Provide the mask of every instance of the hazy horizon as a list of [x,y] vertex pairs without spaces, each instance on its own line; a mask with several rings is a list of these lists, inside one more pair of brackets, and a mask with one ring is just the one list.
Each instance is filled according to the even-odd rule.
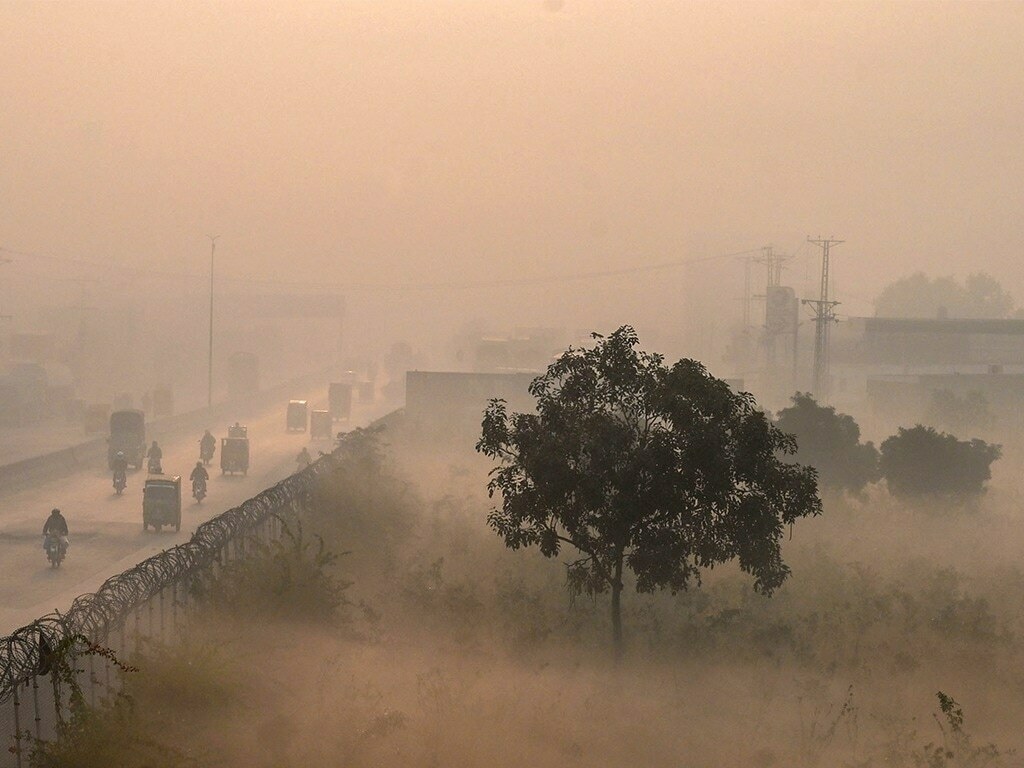
[[[218,234],[218,272],[221,276],[342,286],[355,324],[417,337],[426,320],[457,325],[473,318],[508,317],[508,324],[674,324],[703,305],[738,315],[743,271],[738,259],[724,258],[690,267],[583,281],[542,283],[548,277],[637,267],[772,245],[800,256],[784,279],[802,294],[815,290],[817,263],[807,234],[843,237],[834,265],[837,294],[848,314],[867,314],[881,286],[916,270],[938,275],[988,271],[1012,290],[1023,277],[1024,225],[1012,224],[1021,201],[1024,70],[1019,65],[1024,9],[1011,4],[716,3],[712,4],[536,2],[381,2],[258,4],[162,3],[3,3],[0,12],[0,247],[61,257],[50,263],[22,255],[2,273],[9,284],[24,273],[77,272],[67,259],[108,262],[123,269],[206,274],[210,234]],[[540,283],[476,289],[380,290],[390,286],[520,280]]]

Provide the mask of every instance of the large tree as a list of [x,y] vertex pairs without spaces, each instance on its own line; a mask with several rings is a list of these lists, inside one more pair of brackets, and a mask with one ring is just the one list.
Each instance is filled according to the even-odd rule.
[[836,412],[835,407],[819,405],[811,394],[797,392],[792,398],[792,406],[782,409],[777,415],[776,423],[779,428],[796,438],[798,449],[795,460],[816,467],[821,485],[839,490],[861,491],[866,484],[879,479],[878,452],[871,442],[860,443],[860,428],[852,416]]
[[501,462],[493,469],[488,491],[501,495],[501,507],[492,510],[487,521],[511,549],[537,545],[546,557],[556,557],[566,545],[576,552],[566,569],[571,592],[592,595],[610,592],[613,641],[617,659],[622,651],[621,597],[625,571],[632,571],[639,593],[668,588],[674,593],[700,581],[701,570],[735,559],[753,577],[755,590],[770,595],[790,573],[781,556],[780,543],[785,527],[800,517],[821,513],[814,470],[778,458],[796,451],[796,441],[771,424],[747,393],[735,393],[696,361],[685,359],[666,367],[661,356],[640,351],[635,331],[626,325],[606,338],[595,334],[595,346],[565,351],[529,388],[536,401],[536,413],[509,413],[503,400],[492,400],[485,412],[477,450]]

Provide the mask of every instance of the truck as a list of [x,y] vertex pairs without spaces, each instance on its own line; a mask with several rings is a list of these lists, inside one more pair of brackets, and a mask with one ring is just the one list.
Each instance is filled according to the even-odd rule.
[[329,384],[328,396],[329,410],[334,420],[346,420],[351,416],[352,396],[352,392],[353,384],[346,382],[333,382]]
[[308,402],[305,400],[290,400],[288,404],[286,418],[286,427],[287,431],[299,431],[303,432],[307,431],[308,413]]
[[181,476],[174,476],[156,475],[146,479],[143,490],[143,531],[147,530],[151,525],[158,533],[164,525],[174,526],[175,531],[180,531],[181,519]]
[[143,411],[135,409],[125,409],[114,411],[110,416],[110,435],[108,439],[108,468],[112,470],[114,459],[119,452],[124,454],[126,461],[137,470],[142,467],[146,452],[145,415]]

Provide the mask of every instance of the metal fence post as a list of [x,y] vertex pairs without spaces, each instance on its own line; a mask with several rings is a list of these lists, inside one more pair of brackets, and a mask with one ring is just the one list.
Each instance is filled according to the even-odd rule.
[[96,685],[95,672],[95,666],[94,661],[95,655],[93,652],[89,652],[89,668],[88,672],[89,676],[90,696],[90,704],[92,707],[96,707],[95,685]]
[[32,676],[33,702],[34,708],[34,722],[35,736],[37,740],[41,739],[41,716],[39,704],[39,696],[38,692],[39,688],[38,683],[38,677],[35,675]]
[[15,732],[15,743],[14,748],[15,760],[17,768],[21,768],[22,764],[22,752],[21,741],[23,736],[20,725],[20,698],[18,694],[19,683],[12,681],[13,685],[13,701]]

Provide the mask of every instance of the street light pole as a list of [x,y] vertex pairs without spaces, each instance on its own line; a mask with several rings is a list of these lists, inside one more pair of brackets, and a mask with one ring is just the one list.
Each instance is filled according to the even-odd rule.
[[214,310],[214,258],[216,241],[220,236],[208,236],[211,242],[210,292],[209,331],[208,378],[208,407],[212,407],[213,375],[213,332]]

